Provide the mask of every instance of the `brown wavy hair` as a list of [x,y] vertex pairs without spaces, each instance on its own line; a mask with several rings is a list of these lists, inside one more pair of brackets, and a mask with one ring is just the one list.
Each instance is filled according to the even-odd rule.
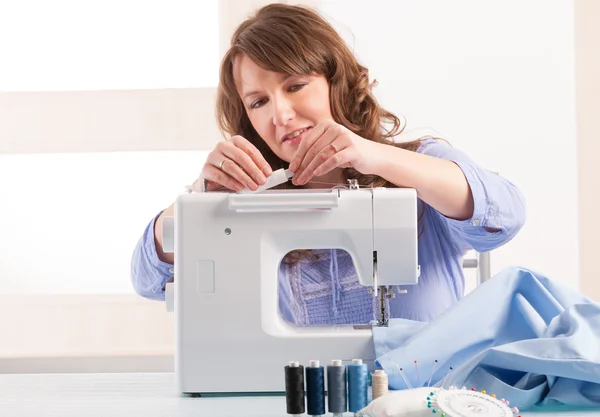
[[[394,142],[395,138],[405,129],[398,117],[380,106],[373,95],[368,69],[361,65],[341,37],[329,23],[315,11],[307,7],[274,3],[260,8],[255,15],[243,22],[233,34],[230,48],[222,59],[216,106],[216,115],[219,127],[224,136],[241,135],[255,145],[274,170],[288,167],[288,162],[281,160],[264,142],[253,127],[237,90],[233,70],[234,59],[243,54],[265,70],[292,75],[323,75],[327,79],[330,89],[331,112],[335,121],[363,138],[413,151],[417,150],[422,139],[405,142]],[[356,179],[359,185],[390,188],[396,186],[383,178],[373,175],[365,175],[351,168],[343,168],[345,179]],[[297,188],[289,181],[284,187]]]

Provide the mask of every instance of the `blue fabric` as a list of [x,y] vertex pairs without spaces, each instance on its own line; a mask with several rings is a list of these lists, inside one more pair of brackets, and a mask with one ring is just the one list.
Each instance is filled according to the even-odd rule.
[[[474,200],[474,213],[472,218],[462,221],[446,218],[430,206],[419,201],[419,212],[422,216],[419,221],[420,237],[418,243],[418,256],[421,272],[418,285],[406,287],[408,294],[400,294],[390,302],[390,317],[424,321],[433,320],[463,297],[465,285],[462,264],[464,253],[471,249],[483,252],[492,250],[511,240],[521,228],[525,220],[525,206],[523,197],[515,185],[506,179],[487,170],[474,163],[466,154],[442,141],[425,139],[417,152],[453,161],[462,169],[472,191]],[[288,322],[299,325],[332,324],[356,324],[367,323],[373,319],[373,297],[359,283],[351,259],[344,250],[330,251],[317,251],[318,259],[304,259],[293,265],[282,264],[279,271],[279,305],[283,318]],[[134,290],[143,297],[156,300],[164,300],[164,284],[173,275],[168,271],[172,265],[160,261],[157,256],[154,240],[154,220],[153,218],[134,249],[131,264],[131,278]],[[489,231],[485,227],[499,229],[493,232]]]
[[481,389],[509,400],[511,404],[523,409],[537,405],[600,406],[600,305],[566,286],[526,269],[514,267],[506,269],[476,289],[437,319],[427,324],[404,320],[392,320],[389,328],[374,328],[374,343],[378,364],[389,373],[390,389],[403,389],[408,388],[398,369],[400,369],[412,387],[426,385],[432,376],[432,384]]
[[173,265],[162,261],[158,258],[155,244],[154,233],[155,222],[160,214],[159,212],[150,222],[146,227],[142,236],[137,243],[134,249],[131,264],[131,279],[134,291],[147,299],[165,301],[165,284],[173,275],[172,271]]

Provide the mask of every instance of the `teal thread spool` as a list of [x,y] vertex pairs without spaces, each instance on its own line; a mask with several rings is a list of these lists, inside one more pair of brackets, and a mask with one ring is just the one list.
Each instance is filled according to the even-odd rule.
[[348,410],[355,413],[367,406],[368,400],[368,372],[367,365],[360,359],[355,359],[347,366],[348,376],[348,397],[349,405]]

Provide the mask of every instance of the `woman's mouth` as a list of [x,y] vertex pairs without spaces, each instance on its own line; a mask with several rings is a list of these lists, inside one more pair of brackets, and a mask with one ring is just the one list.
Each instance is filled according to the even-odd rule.
[[308,128],[299,129],[286,137],[283,142],[285,144],[292,146],[297,146],[308,132],[311,128],[312,127],[308,127]]

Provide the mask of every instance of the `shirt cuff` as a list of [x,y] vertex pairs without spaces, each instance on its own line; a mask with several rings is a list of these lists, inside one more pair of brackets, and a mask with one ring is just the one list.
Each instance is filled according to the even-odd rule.
[[473,216],[465,220],[457,220],[444,216],[449,226],[454,229],[458,229],[464,233],[474,236],[481,236],[500,233],[496,231],[492,232],[485,229],[485,227],[499,229],[503,232],[504,228],[502,224],[501,217],[494,209],[488,197],[484,183],[477,168],[471,164],[463,161],[448,159],[460,167],[464,174],[470,188],[472,194],[474,205]]
[[166,283],[174,274],[173,264],[162,261],[158,258],[155,242],[155,224],[162,211],[157,214],[147,227],[144,236],[144,241],[143,248],[145,255],[151,266],[159,272],[162,277],[162,279],[156,282],[151,291],[155,293],[164,292],[164,287]]

